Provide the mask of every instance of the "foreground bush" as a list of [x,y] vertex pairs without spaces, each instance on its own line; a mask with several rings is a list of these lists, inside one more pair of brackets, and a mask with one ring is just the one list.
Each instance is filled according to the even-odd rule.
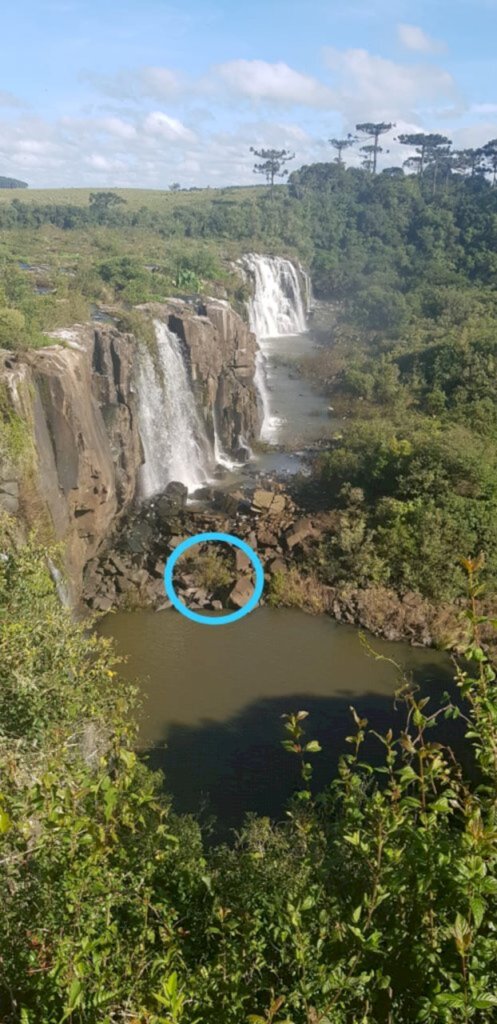
[[450,705],[438,711],[406,689],[407,725],[402,735],[377,737],[386,752],[383,767],[374,768],[360,759],[367,723],[354,711],[355,728],[336,780],[325,794],[312,796],[310,757],[320,748],[303,736],[305,711],[286,716],[286,748],[300,763],[301,785],[282,825],[252,818],[231,847],[204,848],[197,823],[174,814],[157,778],[135,757],[134,692],[120,682],[109,643],[91,636],[58,605],[45,553],[29,545],[0,559],[0,751],[2,774],[0,805],[0,864],[2,895],[0,930],[0,1019],[7,1024],[195,1024],[284,1024],[410,1024],[415,1021],[484,1024],[495,1019],[497,1003],[496,862],[497,709],[494,672],[480,644],[475,566],[469,562],[473,639],[458,677],[479,784],[469,785],[450,752],[434,740],[437,718],[460,713]]

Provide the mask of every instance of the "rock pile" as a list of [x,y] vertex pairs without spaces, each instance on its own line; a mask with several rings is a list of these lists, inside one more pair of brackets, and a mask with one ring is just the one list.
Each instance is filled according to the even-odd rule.
[[[244,539],[259,556],[264,565],[267,581],[277,573],[284,573],[309,554],[310,546],[319,544],[322,536],[318,518],[302,516],[292,499],[277,485],[271,490],[256,488],[250,496],[238,490],[216,494],[215,509],[196,511],[185,506],[181,485],[173,482],[162,496],[137,509],[118,525],[111,543],[101,555],[87,565],[84,583],[84,601],[93,610],[104,612],[113,607],[153,606],[158,609],[168,607],[162,582],[166,559],[186,537],[207,532],[226,532]],[[252,567],[246,555],[240,549],[231,549],[230,578],[217,588],[210,588],[203,583],[198,572],[192,576],[192,567],[182,568],[180,561],[175,578],[178,592],[188,606],[213,610],[243,607],[251,595],[253,588]],[[212,544],[192,549],[200,561]]]
[[[152,607],[160,611],[171,606],[166,598],[163,579],[166,560],[182,541],[190,536],[207,532],[230,533],[245,540],[263,562],[267,586],[276,577],[288,577],[290,589],[298,588],[300,606],[307,610],[328,612],[338,621],[361,626],[390,640],[406,640],[418,646],[441,645],[451,638],[457,640],[462,629],[453,609],[433,605],[415,593],[400,595],[379,585],[362,588],[327,586],[317,581],[312,571],[320,545],[334,530],[331,514],[304,515],[278,483],[272,488],[257,488],[249,494],[238,491],[216,494],[216,507],[196,512],[183,504],[184,495],[176,484],[162,496],[137,509],[119,524],[106,551],[89,563],[85,574],[84,599],[86,606],[97,612],[106,612],[113,608]],[[195,560],[183,565],[180,559],[175,577],[176,592],[187,606],[207,613],[244,607],[253,592],[252,565],[240,549],[222,548],[229,577],[215,585],[203,579]],[[220,550],[220,545],[205,544],[193,549],[200,563],[208,550]]]

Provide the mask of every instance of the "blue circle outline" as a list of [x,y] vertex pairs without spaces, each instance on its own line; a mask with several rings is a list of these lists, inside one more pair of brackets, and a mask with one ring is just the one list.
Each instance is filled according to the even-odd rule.
[[[239,620],[251,612],[258,604],[264,590],[264,570],[261,562],[255,551],[242,539],[230,534],[219,532],[207,532],[189,537],[176,548],[167,560],[164,571],[164,580],[166,595],[173,605],[182,615],[191,620],[198,623],[211,626],[218,626],[228,624]],[[240,549],[248,556],[255,570],[255,582],[254,591],[250,599],[243,608],[224,616],[216,617],[211,617],[195,612],[188,608],[179,600],[174,589],[173,580],[173,572],[175,564],[179,557],[192,547],[207,541],[223,542]]]

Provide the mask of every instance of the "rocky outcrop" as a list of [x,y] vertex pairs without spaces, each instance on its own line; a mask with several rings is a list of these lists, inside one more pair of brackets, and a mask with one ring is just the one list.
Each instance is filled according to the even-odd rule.
[[[135,404],[132,383],[132,356],[134,339],[110,326],[96,329],[88,325],[54,336],[61,343],[20,355],[3,353],[0,363],[0,377],[12,407],[32,435],[34,459],[27,474],[23,465],[17,467],[17,509],[0,500],[6,511],[16,514],[26,529],[37,528],[45,540],[63,541],[69,599],[73,602],[79,598],[84,565],[96,552],[118,515],[128,507],[135,494],[137,472],[142,460],[140,440],[136,427]],[[10,475],[16,473],[16,466],[10,466]]]
[[[211,531],[235,534],[243,539],[256,551],[264,566],[266,585],[261,604],[269,598],[272,604],[297,607],[312,613],[328,613],[338,621],[363,627],[373,634],[391,640],[406,641],[419,646],[443,646],[464,643],[465,627],[457,608],[435,605],[416,593],[399,594],[381,585],[359,588],[346,585],[331,586],[321,582],[313,567],[319,564],[319,547],[329,532],[329,514],[304,515],[277,484],[273,489],[258,487],[249,495],[236,491],[218,494],[218,510],[195,511],[184,508],[164,516],[155,500],[143,507],[139,518],[133,513],[119,525],[107,551],[89,565],[85,580],[85,600],[91,609],[104,612],[113,607],[129,608],[148,606],[159,611],[171,607],[165,596],[163,577],[166,559],[187,536]],[[177,593],[188,607],[210,611],[243,607],[253,592],[252,566],[243,552],[237,551],[233,558],[228,585],[213,589],[201,584],[193,577],[191,566],[174,577]]]
[[[16,414],[30,438],[33,456],[29,467],[5,455],[0,444],[0,509],[14,515],[25,532],[36,526],[44,541],[55,540],[63,542],[69,599],[73,604],[80,599],[84,566],[94,558],[116,521],[135,501],[143,452],[137,416],[137,370],[141,341],[129,332],[120,331],[114,323],[81,325],[52,334],[53,344],[33,352],[0,352],[0,419]],[[165,319],[185,344],[196,398],[213,439],[215,416],[218,435],[227,451],[235,452],[242,438],[252,439],[258,431],[257,397],[253,382],[256,344],[253,335],[227,302],[209,300],[200,307],[173,300],[166,304],[145,307],[151,315]]]

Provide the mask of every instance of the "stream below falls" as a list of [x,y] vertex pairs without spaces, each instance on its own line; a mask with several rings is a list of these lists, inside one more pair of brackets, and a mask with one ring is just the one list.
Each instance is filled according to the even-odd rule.
[[[302,709],[309,711],[308,738],[319,739],[324,751],[314,758],[316,789],[333,779],[338,757],[346,748],[345,738],[351,731],[351,703],[380,732],[405,726],[405,707],[393,704],[399,678],[391,663],[374,660],[361,643],[359,631],[322,616],[313,617],[300,611],[261,607],[237,623],[214,629],[186,620],[176,610],[119,612],[105,617],[97,627],[103,635],[115,638],[117,652],[128,657],[123,673],[139,683],[145,703],[140,719],[140,742],[152,765],[163,770],[176,810],[216,816],[222,834],[240,825],[247,811],[281,817],[288,797],[298,784],[297,761],[281,748],[282,714]],[[268,449],[254,457],[259,470],[291,474],[301,469],[306,446],[329,436],[342,426],[329,412],[325,396],[316,392],[298,371],[299,360],[314,351],[331,333],[332,311],[321,308],[318,315],[307,321],[295,269],[286,259],[252,256],[246,258],[247,273],[253,274],[256,286],[249,319],[259,341],[258,385],[264,416],[262,435]],[[395,660],[432,699],[433,709],[452,682],[452,667],[446,654],[374,639],[374,649]],[[458,741],[458,731],[446,723],[439,729],[439,738]],[[380,749],[378,741],[370,740],[370,756]],[[189,459],[189,473],[196,467],[193,457]]]

